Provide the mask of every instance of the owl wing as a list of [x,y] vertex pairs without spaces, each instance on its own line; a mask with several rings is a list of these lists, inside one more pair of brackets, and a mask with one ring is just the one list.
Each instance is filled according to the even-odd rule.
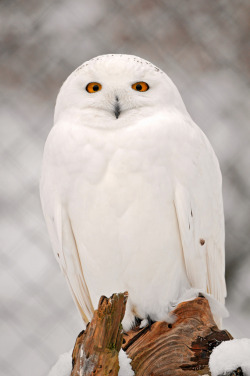
[[67,281],[71,291],[72,295],[84,321],[87,324],[92,318],[94,310],[86,282],[84,277],[83,270],[79,254],[76,240],[73,231],[70,219],[64,207],[58,202],[54,198],[53,190],[47,190],[45,195],[41,186],[41,198],[44,215],[52,245],[53,250]]
[[[225,268],[224,231],[224,220],[222,196],[221,181],[221,175],[217,159],[213,151],[211,146],[203,133],[199,129],[197,143],[194,142],[194,147],[197,146],[198,150],[194,157],[192,163],[195,167],[195,171],[194,178],[186,177],[186,179],[179,180],[175,187],[175,196],[174,201],[182,245],[186,272],[191,286],[213,295],[215,299],[224,304],[226,293],[225,276],[224,278]],[[185,176],[189,175],[190,170],[188,170]]]

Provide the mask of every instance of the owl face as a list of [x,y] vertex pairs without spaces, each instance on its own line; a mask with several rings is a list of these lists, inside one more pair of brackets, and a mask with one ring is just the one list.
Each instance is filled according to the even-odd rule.
[[163,109],[168,110],[179,109],[184,107],[182,100],[174,84],[165,73],[150,63],[138,57],[127,55],[105,55],[93,59],[85,63],[73,72],[65,82],[62,87],[58,96],[55,113],[55,123],[64,116],[68,116],[84,126],[98,128],[117,128],[132,125],[135,120],[145,119],[145,116],[151,116]]

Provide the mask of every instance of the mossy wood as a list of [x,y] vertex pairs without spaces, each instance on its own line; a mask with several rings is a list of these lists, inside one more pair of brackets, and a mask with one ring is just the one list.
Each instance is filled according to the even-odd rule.
[[98,308],[95,312],[92,321],[88,325],[85,331],[78,336],[72,356],[74,365],[71,376],[99,376],[103,375],[117,376],[119,369],[118,353],[121,347],[132,360],[131,364],[136,376],[179,376],[183,375],[190,376],[209,374],[208,363],[211,350],[222,342],[233,338],[226,330],[219,330],[213,319],[208,302],[205,298],[199,297],[191,301],[180,303],[173,312],[177,320],[172,324],[161,322],[153,323],[151,327],[140,328],[138,326],[126,333],[122,332],[121,322],[124,316],[127,298],[127,293],[123,294],[114,294],[111,298],[101,297]]
[[124,316],[127,298],[127,293],[122,294],[114,294],[110,299],[103,296],[100,299],[98,308],[94,313],[93,319],[87,326],[86,330],[80,333],[76,341],[72,356],[73,369],[71,375],[72,376],[100,376],[102,375],[117,376],[119,368],[118,354],[121,348],[123,337],[123,332],[121,322]]

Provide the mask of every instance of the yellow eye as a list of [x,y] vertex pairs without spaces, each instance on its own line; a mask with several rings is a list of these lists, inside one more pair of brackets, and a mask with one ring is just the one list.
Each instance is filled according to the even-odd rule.
[[136,90],[137,91],[144,92],[148,90],[149,89],[149,85],[145,82],[144,82],[140,81],[142,82],[137,82],[132,85],[132,89]]
[[90,93],[94,93],[101,90],[102,89],[102,85],[100,83],[94,82],[89,83],[86,87],[86,91]]

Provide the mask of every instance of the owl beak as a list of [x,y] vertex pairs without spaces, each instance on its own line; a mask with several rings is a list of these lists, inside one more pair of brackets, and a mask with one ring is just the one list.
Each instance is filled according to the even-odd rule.
[[121,112],[119,101],[119,99],[116,95],[116,102],[114,108],[114,113],[117,120]]

